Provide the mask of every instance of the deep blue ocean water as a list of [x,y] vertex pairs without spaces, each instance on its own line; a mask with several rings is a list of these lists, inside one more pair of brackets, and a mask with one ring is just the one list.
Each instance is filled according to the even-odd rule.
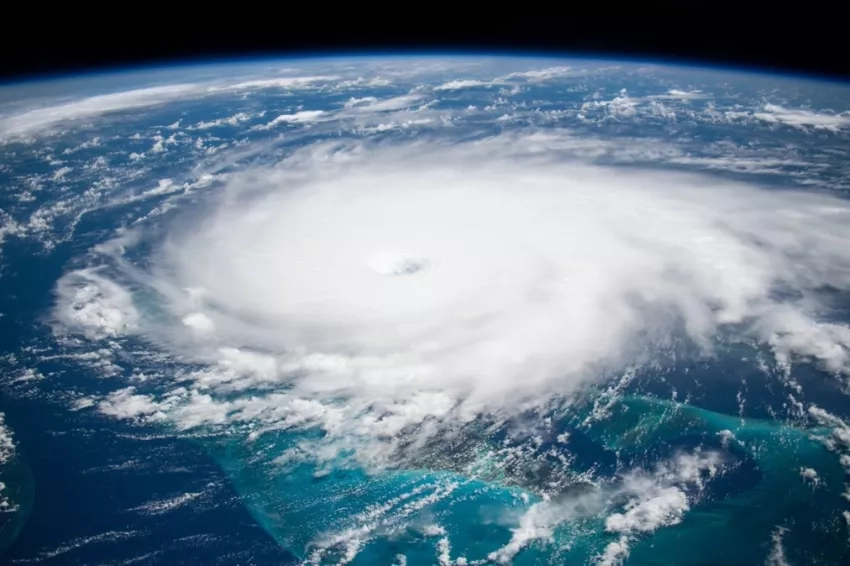
[[[248,513],[232,485],[216,463],[195,441],[163,435],[161,430],[111,422],[82,413],[68,411],[60,399],[3,394],[0,405],[19,447],[11,474],[4,469],[4,481],[17,489],[13,500],[22,501],[22,512],[2,522],[0,548],[12,543],[3,555],[3,563],[119,564],[149,561],[164,564],[295,564],[293,556],[273,540]],[[4,350],[10,352],[48,339],[46,327],[31,322],[42,318],[52,300],[52,281],[61,274],[64,264],[72,255],[71,245],[62,245],[47,258],[24,244],[6,246],[4,259],[21,268],[2,279],[4,302],[0,321]],[[163,500],[203,490],[205,499],[199,505],[146,514],[133,511],[151,500]],[[63,380],[84,391],[98,383],[83,371],[72,370],[61,359],[43,366],[44,373],[60,372]]]

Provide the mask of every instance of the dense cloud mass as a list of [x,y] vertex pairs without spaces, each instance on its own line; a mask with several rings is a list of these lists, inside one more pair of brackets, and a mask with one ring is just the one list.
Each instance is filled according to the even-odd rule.
[[850,328],[824,319],[823,290],[850,288],[850,245],[846,232],[850,208],[844,200],[818,194],[771,190],[717,179],[659,171],[603,168],[542,152],[521,136],[497,136],[464,144],[412,142],[397,147],[353,142],[309,145],[278,163],[233,174],[216,202],[179,217],[143,270],[118,257],[134,288],[155,290],[161,301],[154,315],[114,284],[89,271],[68,275],[94,284],[82,287],[60,283],[60,296],[70,304],[94,295],[110,299],[58,310],[67,321],[104,335],[119,329],[138,332],[187,359],[211,364],[212,371],[196,373],[188,407],[174,396],[128,414],[171,414],[182,427],[249,419],[247,415],[280,408],[280,399],[267,408],[257,396],[250,411],[231,400],[222,405],[207,392],[286,389],[272,395],[309,404],[306,418],[332,419],[327,400],[349,398],[359,416],[391,433],[427,417],[472,417],[481,412],[527,408],[600,376],[663,360],[677,351],[709,356],[719,340],[763,342],[785,366],[798,357],[811,359],[843,380],[850,372]]

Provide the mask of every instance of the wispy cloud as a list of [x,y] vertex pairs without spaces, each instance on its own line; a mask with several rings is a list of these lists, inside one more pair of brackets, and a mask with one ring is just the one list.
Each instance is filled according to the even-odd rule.
[[468,79],[461,79],[459,80],[454,80],[441,84],[433,89],[437,91],[446,91],[459,90],[481,86],[490,86],[496,83],[491,81],[487,81]]
[[189,83],[145,88],[94,96],[68,102],[36,108],[17,113],[0,116],[0,140],[4,139],[24,137],[67,122],[76,121],[115,112],[163,104],[189,95],[202,93],[205,89],[201,85]]
[[407,94],[389,98],[369,100],[359,104],[352,106],[352,108],[360,112],[383,112],[387,111],[405,109],[421,103],[424,99],[424,95],[418,94]]
[[709,98],[709,95],[699,90],[694,90],[688,91],[676,89],[670,89],[665,94],[651,95],[647,98],[678,100],[682,100],[684,101],[698,99]]
[[573,74],[576,74],[576,70],[568,66],[556,66],[551,67],[511,73],[504,76],[503,79],[522,79],[530,81],[544,81],[559,78]]
[[838,114],[801,109],[791,109],[773,104],[766,104],[761,112],[752,113],[754,117],[765,122],[777,123],[800,128],[810,128],[826,130],[836,132],[844,128],[850,127],[850,113],[844,113]]
[[314,76],[295,76],[246,80],[229,84],[218,85],[209,87],[211,92],[242,90],[281,89],[301,89],[308,88],[321,83],[327,83],[339,80],[340,77],[332,75],[318,75]]
[[188,131],[197,130],[203,130],[223,126],[236,126],[253,119],[261,117],[265,115],[265,111],[254,114],[246,112],[240,112],[230,116],[213,120],[199,122],[186,128]]
[[313,122],[325,115],[325,111],[319,110],[310,110],[306,111],[300,111],[290,114],[284,114],[278,116],[266,124],[253,128],[257,130],[265,130],[273,128],[281,124],[303,124]]

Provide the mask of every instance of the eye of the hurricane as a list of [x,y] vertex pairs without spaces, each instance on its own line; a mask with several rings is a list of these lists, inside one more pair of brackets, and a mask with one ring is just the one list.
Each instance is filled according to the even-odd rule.
[[380,275],[391,276],[408,276],[416,274],[426,270],[430,268],[432,264],[430,259],[410,254],[394,252],[392,253],[383,253],[373,257],[370,263],[373,270]]

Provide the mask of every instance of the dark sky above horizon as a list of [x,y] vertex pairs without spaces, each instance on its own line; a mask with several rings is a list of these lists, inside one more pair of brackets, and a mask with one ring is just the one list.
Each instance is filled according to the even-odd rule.
[[106,11],[69,4],[44,10],[40,5],[22,6],[7,14],[4,33],[0,33],[0,80],[7,81],[47,74],[61,74],[196,60],[320,54],[421,51],[538,53],[555,55],[662,60],[717,66],[748,67],[850,80],[850,59],[845,57],[843,21],[840,17],[801,14],[742,16],[729,14],[717,7],[688,4],[688,8],[643,10],[633,14],[620,13],[611,6],[571,7],[562,13],[545,5],[524,4],[522,8],[495,15],[503,21],[493,21],[493,5],[476,24],[461,23],[455,15],[424,7],[407,6],[408,12],[339,14],[332,6],[294,6],[253,10],[242,3],[216,7],[209,5],[202,11],[168,13],[147,8]]

